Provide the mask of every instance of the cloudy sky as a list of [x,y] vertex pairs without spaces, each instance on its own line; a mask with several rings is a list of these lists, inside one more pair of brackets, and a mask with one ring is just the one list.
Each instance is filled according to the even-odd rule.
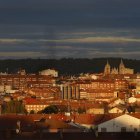
[[85,58],[108,57],[121,57],[135,59],[140,59],[140,0],[0,0],[0,59],[4,59],[11,58],[15,59],[18,58],[64,58],[62,57],[71,58]]

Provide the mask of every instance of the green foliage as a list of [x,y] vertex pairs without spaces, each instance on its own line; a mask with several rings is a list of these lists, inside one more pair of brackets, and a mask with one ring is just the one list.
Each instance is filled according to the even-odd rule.
[[5,102],[2,106],[2,113],[26,113],[26,111],[21,101],[13,100],[9,101],[11,102]]
[[36,111],[32,110],[31,109],[30,114],[34,114],[35,112]]
[[86,109],[84,108],[79,107],[78,109],[78,113],[81,114],[86,112]]
[[58,110],[57,106],[53,105],[51,105],[45,108],[45,109],[41,111],[41,113],[50,114],[54,113],[55,114],[59,113],[58,112]]

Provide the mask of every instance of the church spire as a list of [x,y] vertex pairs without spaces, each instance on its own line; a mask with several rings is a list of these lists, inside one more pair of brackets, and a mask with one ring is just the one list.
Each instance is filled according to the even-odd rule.
[[110,74],[111,70],[110,64],[109,63],[107,59],[107,62],[105,66],[104,72],[105,76],[106,74]]
[[105,65],[109,65],[109,62],[107,58],[107,64]]
[[121,59],[120,65],[124,65],[122,58]]
[[119,66],[119,74],[124,74],[125,72],[125,68],[122,58]]

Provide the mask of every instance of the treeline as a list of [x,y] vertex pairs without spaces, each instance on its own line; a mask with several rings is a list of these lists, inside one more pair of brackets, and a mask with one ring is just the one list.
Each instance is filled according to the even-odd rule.
[[22,102],[23,101],[12,100],[8,102],[4,102],[2,105],[1,110],[2,113],[20,113],[24,114],[27,113],[27,112]]
[[[0,72],[16,73],[17,71],[21,69],[25,69],[27,73],[37,73],[42,70],[52,68],[58,70],[60,75],[72,75],[82,73],[88,73],[86,72],[93,73],[98,73],[103,72],[105,64],[106,64],[107,60],[108,60],[112,67],[118,67],[120,63],[121,58],[100,58],[88,59],[84,58],[80,59],[68,58],[63,58],[61,59],[18,59],[14,60],[10,59],[6,60],[0,60]],[[135,69],[135,73],[140,72],[140,60],[124,59],[123,60],[123,61],[126,67],[127,67]]]

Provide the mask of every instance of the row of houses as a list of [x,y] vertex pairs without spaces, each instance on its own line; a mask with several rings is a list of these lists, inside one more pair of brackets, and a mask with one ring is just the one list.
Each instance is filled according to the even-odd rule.
[[[1,130],[13,129],[17,122],[21,121],[20,122],[21,126],[20,124],[21,131],[25,131],[25,129],[27,133],[30,130],[32,130],[32,132],[37,128],[43,130],[45,131],[43,132],[57,132],[61,129],[63,133],[66,132],[83,132],[79,130],[83,130],[85,132],[84,130],[86,129],[88,131],[95,130],[97,130],[93,132],[106,133],[119,133],[132,132],[135,134],[137,134],[137,132],[140,132],[140,114],[116,114],[112,115],[108,114],[104,115],[91,115],[87,114],[68,116],[60,114],[53,114],[43,115],[43,116],[39,114],[37,115],[25,115],[21,116],[17,115],[12,114],[14,115],[6,115],[0,116],[0,123],[2,127],[1,126]],[[32,126],[36,126],[37,127],[32,127]]]

